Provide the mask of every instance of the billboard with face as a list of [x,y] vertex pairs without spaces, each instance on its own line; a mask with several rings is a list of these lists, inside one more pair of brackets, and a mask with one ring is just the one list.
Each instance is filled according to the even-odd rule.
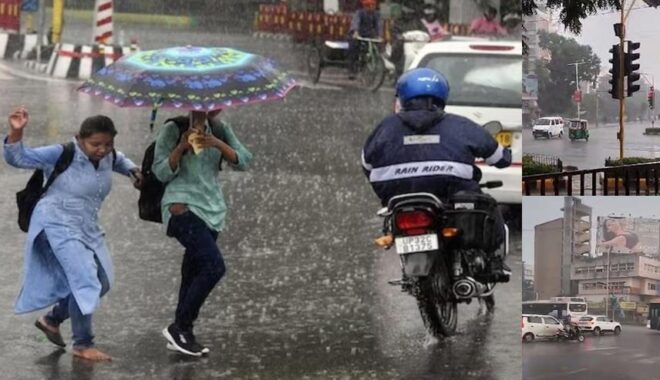
[[660,220],[655,219],[641,218],[611,217],[598,217],[597,248],[598,253],[606,252],[611,248],[612,252],[623,253],[643,253],[647,255],[660,255]]

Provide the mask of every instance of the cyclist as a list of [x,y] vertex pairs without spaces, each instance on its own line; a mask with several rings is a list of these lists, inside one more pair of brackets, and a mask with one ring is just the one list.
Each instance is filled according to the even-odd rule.
[[380,16],[377,10],[377,0],[361,0],[362,8],[355,12],[353,16],[349,33],[349,46],[348,57],[349,61],[350,79],[355,79],[358,69],[358,65],[361,41],[358,40],[359,37],[364,38],[379,38],[382,33],[382,25]]

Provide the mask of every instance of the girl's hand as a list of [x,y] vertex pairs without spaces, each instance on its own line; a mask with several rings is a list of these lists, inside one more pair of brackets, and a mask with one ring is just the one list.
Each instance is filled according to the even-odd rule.
[[223,142],[212,134],[204,134],[198,138],[199,143],[202,148],[214,147],[215,148],[220,149],[221,144],[225,143]]
[[14,112],[9,115],[9,125],[12,132],[18,132],[23,130],[27,125],[29,117],[26,107],[19,107]]
[[183,133],[180,138],[179,143],[176,147],[183,153],[184,153],[189,150],[192,149],[192,145],[190,144],[188,140],[190,135],[195,132],[195,130],[191,128],[190,128]]
[[131,170],[131,175],[134,180],[133,185],[136,189],[140,190],[142,187],[144,183],[144,178],[140,168],[136,168]]

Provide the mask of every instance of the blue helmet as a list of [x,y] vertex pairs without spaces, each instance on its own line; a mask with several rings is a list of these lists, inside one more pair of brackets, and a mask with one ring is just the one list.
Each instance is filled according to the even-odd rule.
[[444,75],[434,70],[427,68],[418,68],[407,72],[402,75],[397,82],[396,87],[396,96],[399,97],[401,104],[404,104],[411,99],[424,96],[431,97],[442,101],[442,104],[446,104],[449,94],[449,84]]

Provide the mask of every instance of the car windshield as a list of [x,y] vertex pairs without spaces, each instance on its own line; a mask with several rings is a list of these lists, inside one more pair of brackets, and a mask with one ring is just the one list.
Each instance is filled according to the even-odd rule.
[[549,125],[551,124],[551,120],[549,119],[538,119],[535,124],[538,125]]
[[445,54],[440,53],[427,55],[419,66],[434,69],[444,74],[450,84],[450,96],[447,105],[462,106],[487,107],[521,108],[522,104],[522,88],[520,80],[522,73],[522,57],[510,55]]
[[578,321],[590,321],[594,319],[591,317],[583,317]]

